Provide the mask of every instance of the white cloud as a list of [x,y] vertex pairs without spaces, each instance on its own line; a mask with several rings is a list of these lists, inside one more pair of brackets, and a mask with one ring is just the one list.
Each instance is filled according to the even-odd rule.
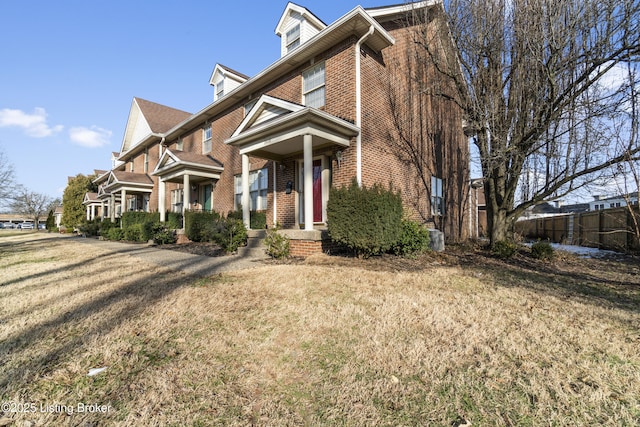
[[69,130],[71,141],[78,145],[91,148],[101,147],[109,144],[112,133],[111,131],[94,126],[90,128],[84,127],[74,127]]
[[22,127],[27,135],[36,138],[42,138],[47,137],[59,132],[63,129],[63,125],[50,126],[47,122],[47,114],[45,109],[37,107],[32,114],[29,114],[17,109],[4,109],[0,110],[0,127]]

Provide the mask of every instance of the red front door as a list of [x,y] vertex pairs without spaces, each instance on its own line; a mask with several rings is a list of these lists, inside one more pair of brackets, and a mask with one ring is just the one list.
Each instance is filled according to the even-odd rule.
[[313,161],[313,222],[322,222],[322,181],[321,177],[322,173],[321,160],[319,159]]

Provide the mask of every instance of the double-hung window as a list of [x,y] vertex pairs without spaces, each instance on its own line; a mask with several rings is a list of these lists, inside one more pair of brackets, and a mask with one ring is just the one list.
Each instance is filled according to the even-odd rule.
[[302,76],[303,78],[303,104],[306,106],[318,108],[325,106],[325,63],[323,62],[303,72]]
[[183,189],[177,189],[171,191],[171,200],[172,212],[182,212],[183,203],[184,197],[184,193]]
[[212,151],[212,132],[211,125],[207,125],[203,130],[203,145],[202,150],[203,154],[206,154]]
[[443,186],[443,179],[433,176],[431,178],[431,212],[433,216],[440,216],[444,215],[444,209]]
[[286,47],[287,53],[291,52],[294,49],[300,45],[300,24],[298,24],[286,32]]
[[215,88],[216,96],[216,100],[219,100],[224,94],[224,80],[222,80],[217,83],[216,82]]
[[[259,211],[267,209],[268,168],[262,169],[250,172],[249,177],[250,205],[250,211]],[[234,182],[235,209],[240,209],[242,206],[242,176],[237,174],[234,178],[235,184]]]

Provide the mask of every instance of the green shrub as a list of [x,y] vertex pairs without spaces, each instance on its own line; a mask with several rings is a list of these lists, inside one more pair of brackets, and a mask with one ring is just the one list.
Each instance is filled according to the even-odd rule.
[[134,224],[155,223],[160,221],[160,217],[158,212],[143,212],[129,211],[123,213],[121,219],[122,228],[126,229],[129,226]]
[[538,241],[531,246],[531,252],[533,257],[537,259],[544,260],[550,260],[554,257],[555,253],[554,249],[549,242],[543,241]]
[[114,228],[118,226],[117,222],[112,222],[108,219],[104,219],[100,224],[99,229],[99,234],[106,237],[110,229]]
[[266,228],[266,212],[264,211],[257,211],[255,212],[251,212],[250,215],[250,228],[254,230],[262,230]]
[[218,244],[227,252],[230,253],[236,252],[240,246],[245,246],[248,238],[248,234],[245,226],[241,220],[230,218],[232,219],[219,217],[214,223],[211,229],[214,232],[209,236],[209,240]]
[[124,240],[128,241],[137,242],[142,242],[146,241],[145,236],[144,224],[132,224],[123,228],[124,234]]
[[266,247],[265,253],[273,258],[278,259],[282,259],[287,258],[290,254],[290,239],[286,236],[279,233],[280,226],[276,224],[276,227],[267,230],[266,234],[266,238],[264,239],[264,243]]
[[399,240],[394,244],[393,251],[396,255],[411,257],[428,250],[429,248],[430,239],[429,231],[422,225],[415,221],[404,219],[401,221],[402,231]]
[[492,249],[492,253],[499,258],[504,259],[508,259],[512,257],[517,253],[518,247],[516,243],[507,241],[499,241],[494,244]]
[[402,202],[399,194],[376,185],[369,188],[359,187],[354,178],[351,186],[331,189],[327,206],[328,226],[332,240],[352,250],[356,255],[365,257],[389,251],[400,238],[402,231]]
[[100,224],[99,220],[92,220],[90,221],[86,221],[80,225],[78,226],[79,231],[87,236],[97,236],[99,233],[100,228]]
[[167,212],[166,215],[166,227],[170,229],[181,229],[183,226],[183,217],[181,213],[173,212]]
[[153,224],[151,229],[152,237],[155,243],[160,245],[165,244],[172,244],[176,242],[176,237],[173,231],[164,225],[158,222]]
[[217,221],[220,217],[220,215],[214,212],[207,212],[185,211],[185,233],[188,239],[195,242],[200,242],[209,241],[213,232],[209,229],[213,226],[214,221]]
[[108,240],[118,241],[123,240],[124,240],[124,232],[125,231],[120,228],[114,228],[116,227],[108,229],[108,230],[105,236]]

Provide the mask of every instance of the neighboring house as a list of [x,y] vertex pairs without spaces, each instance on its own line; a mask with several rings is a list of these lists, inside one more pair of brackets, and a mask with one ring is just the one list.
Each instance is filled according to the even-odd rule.
[[[407,12],[429,10],[431,18],[443,7],[433,0],[414,3],[369,9],[358,6],[328,26],[304,7],[289,2],[275,29],[280,38],[282,57],[252,78],[217,64],[209,81],[214,88],[214,102],[192,115],[135,98],[130,113],[123,144],[112,171],[97,178],[94,182],[99,185],[98,199],[108,203],[107,210],[113,220],[118,214],[117,209],[159,211],[163,221],[166,212],[193,209],[213,210],[224,214],[241,208],[247,227],[251,211],[266,212],[268,228],[278,223],[292,239],[292,253],[299,254],[322,250],[327,220],[326,209],[330,188],[350,184],[353,179],[365,186],[380,184],[400,191],[411,216],[437,226],[452,240],[463,239],[473,234],[469,219],[468,141],[463,132],[461,114],[450,106],[434,130],[434,152],[424,154],[428,172],[418,170],[389,150],[393,121],[385,92],[390,81],[400,91],[404,83],[393,79],[406,57],[415,29],[406,18]],[[443,34],[440,40],[446,46],[448,34]]]
[[593,211],[600,210],[623,207],[627,206],[628,202],[632,205],[638,205],[638,192],[634,192],[626,195],[621,195],[610,197],[606,197],[599,195],[594,195],[594,200],[589,202],[589,211]]

